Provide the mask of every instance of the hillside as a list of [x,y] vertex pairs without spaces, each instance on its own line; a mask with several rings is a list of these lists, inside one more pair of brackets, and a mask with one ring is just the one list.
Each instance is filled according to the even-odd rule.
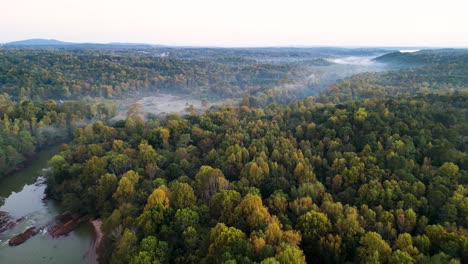
[[345,102],[351,100],[357,100],[389,97],[406,94],[428,93],[466,90],[468,87],[468,50],[459,50],[445,49],[443,50],[430,50],[411,53],[391,53],[375,58],[376,61],[386,64],[392,70],[374,73],[365,73],[357,74],[347,79],[335,83],[326,88],[322,93],[321,102]]

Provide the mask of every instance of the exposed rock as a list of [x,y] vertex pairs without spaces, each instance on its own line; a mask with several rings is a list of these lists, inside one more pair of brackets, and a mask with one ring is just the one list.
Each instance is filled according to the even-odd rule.
[[20,234],[14,237],[9,240],[9,245],[11,246],[15,246],[19,245],[23,243],[30,238],[38,233],[40,231],[35,227],[31,227],[27,229],[27,230]]
[[49,233],[52,237],[57,238],[57,237],[69,234],[72,231],[79,227],[80,224],[88,220],[88,217],[84,216],[81,216],[77,214],[73,214],[69,212],[66,212],[56,217],[56,219],[57,223],[53,224],[48,230]]
[[11,219],[11,217],[8,212],[2,211],[0,211],[0,228],[6,223],[10,221]]
[[[24,231],[24,232],[13,237],[9,241],[9,246],[15,246],[20,245],[38,233],[43,229],[48,227],[49,234],[54,238],[61,236],[66,235],[72,231],[79,227],[82,222],[88,221],[88,217],[70,213],[71,212],[64,212],[56,217],[53,221],[46,225],[41,227],[31,227]],[[8,212],[0,211],[0,233],[12,228],[20,221],[24,220],[24,217],[15,220],[10,216]]]
[[15,222],[8,212],[2,211],[0,211],[0,233],[2,233],[7,230],[13,228],[16,224],[17,221]]
[[66,211],[61,214],[55,217],[56,221],[59,222],[66,222],[71,220],[79,216],[76,214],[74,214],[69,211]]

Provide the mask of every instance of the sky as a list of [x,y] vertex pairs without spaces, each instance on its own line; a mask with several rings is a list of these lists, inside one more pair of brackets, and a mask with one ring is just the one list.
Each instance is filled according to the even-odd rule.
[[468,47],[468,1],[463,0],[279,0],[121,0],[1,0],[0,31],[0,43],[32,38],[43,38],[74,42],[94,42],[98,43],[123,42],[187,46],[225,46],[229,47],[254,46],[401,46]]

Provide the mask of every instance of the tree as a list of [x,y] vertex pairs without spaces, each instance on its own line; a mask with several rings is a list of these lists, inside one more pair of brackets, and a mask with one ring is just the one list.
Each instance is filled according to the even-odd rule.
[[107,173],[104,175],[100,177],[102,178],[99,178],[98,183],[96,187],[96,206],[99,212],[100,211],[108,212],[110,213],[111,208],[112,210],[112,205],[110,201],[111,201],[112,195],[116,190],[118,183],[117,178],[115,174],[111,174]]
[[174,208],[178,209],[190,207],[196,204],[196,197],[194,193],[193,188],[188,184],[187,183],[175,182],[172,186],[171,198],[170,200]]
[[406,252],[399,250],[397,250],[393,252],[389,259],[389,263],[392,264],[409,264],[416,263],[414,259]]
[[310,211],[303,215],[298,218],[297,229],[300,230],[304,240],[309,241],[313,241],[318,240],[320,236],[324,235],[331,230],[331,224],[328,218],[325,214],[318,212],[314,211]]
[[458,179],[461,176],[457,173],[459,172],[459,167],[455,164],[452,162],[446,162],[438,169],[438,173],[444,178],[446,178],[450,179],[451,182],[456,183]]
[[358,254],[359,260],[365,263],[375,263],[375,261],[382,263],[387,263],[389,258],[392,253],[392,250],[386,241],[385,242],[378,233],[374,232],[367,232],[364,236],[362,236],[359,242],[361,244],[358,248]]
[[283,234],[281,223],[279,221],[276,217],[273,217],[271,222],[268,225],[265,230],[265,237],[266,241],[269,245],[273,245],[275,246],[279,245],[280,242],[282,242]]
[[402,210],[397,210],[396,214],[396,218],[398,229],[399,227],[400,232],[411,232],[416,224],[417,219],[417,215],[416,214],[412,208],[410,208],[404,211]]
[[130,264],[137,264],[146,263],[150,264],[159,263],[167,263],[170,257],[170,253],[169,246],[167,242],[158,240],[155,236],[147,236],[142,240],[140,244],[137,248],[137,253],[132,256],[130,260]]
[[194,227],[189,226],[184,230],[182,234],[185,247],[190,250],[196,250],[199,246],[199,241],[200,237],[198,233]]
[[272,257],[265,259],[260,262],[260,264],[280,264],[280,262],[279,261]]
[[124,154],[114,154],[109,157],[110,159],[109,163],[109,168],[111,172],[117,175],[121,175],[126,172],[133,168],[133,161],[128,155]]
[[143,211],[143,212],[137,219],[137,227],[141,230],[144,235],[148,236],[153,235],[157,233],[161,225],[164,221],[166,217],[167,213],[167,210],[166,210],[160,206],[152,205]]
[[290,201],[289,207],[295,216],[300,216],[306,213],[311,210],[312,210],[313,206],[314,205],[311,197],[303,197],[295,199],[291,203]]
[[234,190],[223,190],[213,195],[210,201],[210,211],[213,218],[218,219],[218,221],[229,225],[234,225],[238,220],[238,219],[235,213],[235,208],[238,206],[242,199],[240,193]]
[[270,170],[267,162],[265,162],[263,158],[259,157],[253,161],[245,165],[245,166],[241,173],[242,177],[247,179],[251,185],[252,186],[256,186],[256,187],[260,186],[263,182],[265,177],[269,175]]
[[69,165],[63,156],[59,155],[55,155],[50,159],[49,164],[50,168],[51,166],[51,175],[53,176],[53,180],[58,184],[62,183],[65,179],[67,175],[67,171]]
[[284,245],[282,249],[275,255],[275,259],[278,260],[279,263],[284,264],[305,264],[306,260],[302,250],[294,246],[286,245]]
[[281,191],[277,191],[268,198],[266,202],[269,209],[272,213],[279,214],[281,213],[284,214],[288,208],[288,199],[287,195],[283,192]]
[[260,196],[252,194],[247,194],[236,208],[235,212],[237,219],[242,220],[237,223],[240,225],[245,224],[252,230],[260,228],[265,227],[270,220],[271,217],[269,213],[267,208],[263,206],[262,200]]
[[84,166],[83,171],[82,177],[81,178],[83,183],[87,184],[88,185],[95,185],[100,177],[106,173],[107,163],[105,160],[95,156],[94,156],[89,160],[88,160]]
[[131,230],[127,229],[125,229],[121,238],[118,242],[116,246],[116,249],[112,257],[112,263],[128,263],[130,258],[130,252],[129,252],[136,243],[137,239],[135,235]]
[[146,206],[145,206],[144,210],[146,210],[153,206],[160,207],[164,209],[168,209],[170,206],[170,202],[168,193],[168,189],[164,186],[161,186],[153,191],[149,197],[148,197]]
[[197,193],[202,200],[206,201],[210,200],[208,199],[217,192],[228,188],[229,182],[225,179],[223,174],[221,170],[212,168],[212,167],[203,165],[200,169],[196,175],[195,178],[197,189]]
[[139,159],[140,167],[146,168],[148,165],[152,165],[158,163],[159,159],[158,155],[151,145],[150,145],[146,142],[141,142],[138,147],[139,151]]
[[149,133],[148,141],[152,146],[157,147],[161,146],[167,148],[169,145],[169,140],[171,135],[169,130],[166,128],[153,128]]
[[194,227],[198,226],[199,218],[199,217],[198,213],[188,208],[183,208],[185,209],[178,209],[176,212],[174,220],[175,228],[181,231],[181,232],[185,230],[189,227]]
[[131,170],[124,174],[120,180],[117,188],[115,193],[114,193],[112,197],[120,204],[124,203],[125,202],[132,202],[134,198],[136,185],[139,179],[139,174]]
[[325,263],[341,263],[344,261],[342,251],[342,238],[338,235],[327,234],[329,235],[320,237],[320,241],[319,243],[320,249],[320,253],[319,258]]
[[410,256],[415,257],[419,254],[419,250],[415,247],[413,245],[413,240],[411,235],[407,233],[403,233],[405,234],[400,234],[397,239],[394,243],[393,245],[393,249],[400,250],[409,254]]
[[229,247],[234,245],[237,241],[246,239],[246,235],[240,230],[233,227],[228,227],[222,223],[218,223],[216,226],[211,229],[209,236],[210,241],[209,252],[209,256],[214,256],[221,255],[224,251],[229,249]]

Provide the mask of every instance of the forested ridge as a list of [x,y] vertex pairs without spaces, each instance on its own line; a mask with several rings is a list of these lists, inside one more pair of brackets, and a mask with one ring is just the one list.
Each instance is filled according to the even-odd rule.
[[[113,48],[32,48],[0,47],[0,174],[7,174],[43,147],[67,141],[50,161],[47,192],[48,197],[59,201],[63,209],[103,220],[104,239],[99,250],[101,263],[403,263],[466,263],[468,259],[468,161],[467,157],[468,129],[467,52],[463,50],[424,51],[413,53],[391,53],[375,59],[388,65],[390,71],[361,73],[338,81],[325,88],[323,80],[335,80],[357,70],[351,66],[336,65],[326,58],[333,55],[367,55],[382,52],[374,49],[277,49]],[[241,99],[239,105],[213,107],[199,115],[192,106],[184,117],[174,114],[141,116],[138,111],[129,110],[126,119],[113,123],[107,122],[116,112],[116,106],[95,97],[114,98],[125,97],[132,93],[150,93],[168,91],[208,98],[236,97]]]
[[[117,98],[130,91],[151,92],[162,90],[187,94],[196,93],[203,93],[207,97],[239,96],[253,88],[259,88],[263,89],[283,83],[287,83],[306,74],[297,65],[286,63],[272,63],[245,59],[241,57],[197,58],[160,57],[160,53],[152,49],[139,52],[134,50],[117,52],[112,50],[92,49],[28,49],[2,48],[0,52],[0,91],[5,92],[18,99],[27,99],[32,100],[80,98],[84,95],[95,97]],[[301,64],[310,64],[329,65],[321,61],[312,60]]]
[[468,86],[468,52],[465,50],[459,50],[425,50],[413,53],[390,53],[376,58],[375,61],[385,63],[394,70],[379,72],[373,72],[357,74],[348,79],[332,84],[323,91],[321,101],[337,103],[344,102],[351,100],[357,100],[397,96],[404,94],[413,94],[421,92],[448,92],[466,89]]

